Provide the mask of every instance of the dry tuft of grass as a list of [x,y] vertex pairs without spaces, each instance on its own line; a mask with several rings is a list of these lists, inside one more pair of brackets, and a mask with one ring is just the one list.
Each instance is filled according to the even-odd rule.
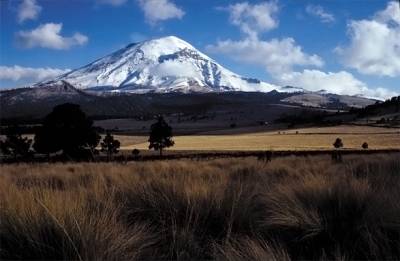
[[340,260],[363,259],[400,259],[400,155],[375,155],[371,156],[346,156],[343,163],[334,163],[326,156],[278,158],[268,163],[253,158],[233,159],[219,159],[207,161],[183,160],[128,163],[34,164],[2,165],[0,177],[0,259],[140,260],[155,259],[182,260],[192,259],[241,260],[258,260],[335,259]]

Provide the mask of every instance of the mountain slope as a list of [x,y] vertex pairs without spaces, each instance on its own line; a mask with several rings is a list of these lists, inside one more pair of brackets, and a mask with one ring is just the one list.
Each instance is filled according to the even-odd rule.
[[55,81],[65,81],[80,89],[89,89],[97,91],[105,91],[139,93],[154,92],[162,93],[176,91],[187,93],[188,92],[255,91],[268,92],[279,87],[254,79],[242,77],[226,69],[188,43],[174,36],[169,36],[161,38],[130,45],[94,62],[56,78]]
[[[82,108],[89,116],[97,118],[146,118],[153,119],[153,115],[163,114],[164,115],[187,115],[196,116],[207,114],[211,115],[216,114],[223,114],[229,119],[235,115],[248,119],[256,117],[276,117],[282,113],[282,109],[276,110],[270,108],[281,108],[278,102],[291,94],[275,92],[264,93],[252,92],[224,92],[190,93],[184,94],[179,92],[163,93],[129,94],[109,93],[106,95],[94,95],[88,94],[81,90],[73,89],[64,92],[57,85],[53,85],[59,94],[54,93],[49,96],[35,95],[36,91],[45,87],[17,89],[0,92],[0,105],[1,109],[0,118],[0,123],[4,123],[4,119],[8,119],[39,120],[51,111],[56,105],[68,102],[71,103],[79,104]],[[81,93],[77,95],[71,94],[74,92]]]
[[295,104],[308,107],[328,108],[337,109],[346,109],[350,107],[357,108],[362,108],[369,105],[373,104],[377,101],[375,100],[357,96],[340,95],[328,93],[318,92],[308,92],[304,91],[302,92],[296,93],[280,101],[287,103]]
[[36,101],[37,102],[44,102],[47,100],[56,100],[64,101],[80,99],[84,99],[90,97],[90,95],[81,90],[77,89],[67,82],[63,81],[59,81],[55,82],[48,82],[45,84],[39,84],[34,88],[20,88],[8,90],[1,91],[0,94],[2,109],[4,110],[6,105],[7,106],[16,104]]

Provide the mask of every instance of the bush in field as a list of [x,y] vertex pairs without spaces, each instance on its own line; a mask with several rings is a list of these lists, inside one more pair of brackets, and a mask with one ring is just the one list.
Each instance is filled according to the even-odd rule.
[[343,147],[343,143],[341,139],[339,138],[337,138],[333,144],[335,151],[332,152],[332,160],[336,162],[342,162],[342,155],[339,149]]
[[136,161],[136,159],[139,159],[140,155],[140,150],[135,148],[136,149],[133,149],[131,153],[132,153],[133,157]]
[[102,142],[101,143],[101,151],[106,153],[109,160],[111,158],[113,154],[117,154],[119,151],[120,146],[120,142],[119,141],[114,139],[113,135],[111,135],[108,131]]
[[84,154],[83,151],[90,151],[92,154],[100,140],[100,136],[92,125],[93,123],[80,108],[80,106],[75,104],[66,103],[55,107],[51,113],[45,117],[43,125],[38,131],[35,136],[34,148],[37,152],[47,154],[53,153],[61,151],[66,156],[76,158]]
[[343,147],[344,146],[342,140],[343,139],[337,138],[333,144],[333,145],[335,149],[339,149]]
[[363,150],[364,149],[368,149],[369,147],[368,143],[366,142],[365,141],[362,145]]
[[159,116],[156,123],[152,124],[151,126],[151,130],[149,140],[149,149],[153,149],[159,151],[160,156],[162,156],[162,152],[164,148],[166,148],[170,147],[174,145],[174,141],[172,139],[172,129],[167,123],[162,116]]
[[27,138],[28,137],[22,137],[20,133],[18,131],[17,127],[13,127],[7,130],[7,132],[8,132],[4,141],[2,139],[0,142],[0,148],[3,154],[6,155],[13,157],[15,159],[18,157],[26,157],[30,156],[32,152],[31,150],[31,146],[32,140]]

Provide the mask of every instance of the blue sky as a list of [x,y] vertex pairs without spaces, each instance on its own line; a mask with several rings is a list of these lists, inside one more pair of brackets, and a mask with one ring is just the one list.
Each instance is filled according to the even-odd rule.
[[204,0],[1,0],[0,5],[1,12],[0,19],[0,88],[18,87],[54,76],[67,70],[79,67],[133,42],[170,35],[175,35],[187,41],[229,69],[244,76],[253,77],[275,84],[300,86],[312,90],[324,89],[341,94],[363,94],[369,96],[385,98],[400,93],[400,8],[398,2],[381,0],[276,0],[254,1]]

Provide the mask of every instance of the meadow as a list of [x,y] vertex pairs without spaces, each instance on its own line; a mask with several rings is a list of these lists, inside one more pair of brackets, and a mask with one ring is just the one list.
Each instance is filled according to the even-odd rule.
[[[260,127],[257,131],[249,132],[245,129],[216,131],[191,135],[179,135],[174,137],[175,143],[174,147],[169,148],[169,150],[186,150],[209,151],[214,150],[221,151],[225,150],[234,151],[277,150],[330,150],[335,139],[339,137],[343,140],[344,148],[351,149],[361,149],[361,145],[366,141],[369,145],[369,149],[400,149],[400,129],[396,128],[388,128],[361,126],[342,125],[333,127],[321,127],[275,130],[262,131]],[[135,148],[143,150],[148,149],[147,136],[116,135],[116,138],[121,141],[121,149],[127,150],[131,150]]]
[[184,160],[133,162],[125,164],[112,163],[17,164],[1,165],[0,180],[0,259],[136,260],[157,259],[180,260],[291,260],[302,259],[325,260],[352,260],[357,259],[400,260],[400,154],[377,154],[372,156],[345,156],[342,163],[332,162],[329,156],[297,157],[285,157],[266,162],[253,158],[201,160]]

